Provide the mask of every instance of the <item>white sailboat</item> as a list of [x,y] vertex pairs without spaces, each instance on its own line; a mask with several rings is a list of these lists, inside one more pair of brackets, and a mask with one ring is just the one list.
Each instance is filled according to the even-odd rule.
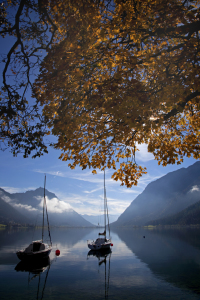
[[[50,254],[52,249],[52,245],[50,231],[49,222],[48,217],[46,200],[45,193],[46,180],[46,176],[45,174],[44,189],[44,193],[43,210],[43,214],[42,233],[42,239],[40,240],[33,241],[29,246],[22,250],[16,252],[16,254],[20,260],[35,260],[39,261],[41,259],[49,257]],[[46,214],[48,227],[49,239],[50,239],[49,244],[45,243],[44,242],[44,216],[46,212]]]
[[[105,181],[105,170],[104,172],[104,231],[103,233],[99,233],[99,236],[105,236],[103,237],[99,237],[94,241],[87,241],[88,247],[90,249],[95,251],[104,250],[110,249],[111,246],[113,246],[110,236],[109,218],[108,214],[108,210],[106,194]],[[106,233],[106,228],[108,227],[109,234],[109,238],[108,239]]]

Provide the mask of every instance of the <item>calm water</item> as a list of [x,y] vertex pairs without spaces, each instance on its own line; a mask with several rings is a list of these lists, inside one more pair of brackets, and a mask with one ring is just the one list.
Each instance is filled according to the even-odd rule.
[[[87,240],[97,238],[98,229],[52,229],[51,233],[54,247],[50,257],[50,262],[46,261],[43,265],[32,267],[21,265],[15,253],[19,249],[26,247],[33,240],[41,238],[40,230],[33,231],[25,230],[0,230],[0,299],[57,299],[135,299],[149,300],[164,299],[200,299],[200,229],[161,230],[129,229],[118,230],[111,233],[113,244],[112,253],[102,257],[98,256],[88,255]],[[59,257],[55,257],[56,244],[61,253]]]

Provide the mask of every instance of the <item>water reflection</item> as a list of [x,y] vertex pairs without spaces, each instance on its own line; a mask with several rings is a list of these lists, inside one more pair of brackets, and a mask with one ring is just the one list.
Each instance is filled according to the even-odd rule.
[[199,238],[200,230],[184,229],[165,229],[160,230],[154,229],[155,230],[135,229],[117,229],[116,232],[119,237],[134,254],[143,262],[148,265],[153,274],[179,288],[190,290],[200,295],[200,242]]
[[[121,229],[112,233],[113,247],[111,252],[98,252],[88,251],[87,240],[91,240],[95,234],[98,234],[98,229],[65,229],[52,229],[52,239],[54,243],[54,248],[50,257],[50,263],[39,265],[25,265],[19,261],[16,255],[16,250],[32,239],[32,231],[26,230],[0,233],[0,278],[1,300],[13,299],[30,300],[43,298],[48,299],[71,300],[78,299],[82,300],[89,299],[100,300],[104,299],[117,300],[125,299],[144,300],[165,300],[169,299],[184,300],[199,300],[200,262],[200,230],[184,231],[156,230],[152,231],[141,229]],[[61,251],[60,257],[55,257],[55,252],[57,248]]]
[[[108,299],[109,286],[110,278],[110,269],[111,253],[112,253],[111,249],[106,249],[97,251],[91,250],[88,252],[87,259],[91,256],[97,257],[98,261],[98,265],[100,266],[104,264],[105,284],[105,299]],[[107,258],[108,260],[108,269],[107,266]]]
[[[15,270],[18,272],[27,272],[28,274],[28,285],[29,285],[31,281],[38,277],[37,293],[36,298],[37,300],[39,299],[43,299],[45,289],[48,276],[51,264],[49,257],[39,261],[21,261],[16,265]],[[44,281],[43,286],[39,286],[41,285],[41,277],[40,279],[41,274],[45,272],[46,270],[46,273]],[[40,295],[41,294],[41,297],[39,297]]]

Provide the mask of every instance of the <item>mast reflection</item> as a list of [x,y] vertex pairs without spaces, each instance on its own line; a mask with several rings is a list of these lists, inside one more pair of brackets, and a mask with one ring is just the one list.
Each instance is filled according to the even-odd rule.
[[[110,248],[108,249],[96,251],[92,250],[91,249],[88,253],[87,258],[88,260],[90,256],[94,256],[97,257],[98,261],[98,265],[101,266],[103,263],[105,267],[105,299],[108,299],[109,284],[110,278],[110,264],[111,256],[112,252]],[[107,263],[107,259],[108,261],[108,268],[106,265]]]

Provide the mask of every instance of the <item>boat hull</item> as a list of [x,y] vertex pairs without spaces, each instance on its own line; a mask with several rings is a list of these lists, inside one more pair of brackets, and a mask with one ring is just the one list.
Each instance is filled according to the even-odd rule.
[[52,249],[50,248],[51,249],[47,249],[42,251],[34,252],[30,252],[26,253],[25,251],[20,251],[16,252],[17,256],[20,260],[41,260],[45,258],[49,257],[50,254]]
[[111,243],[98,244],[92,243],[88,243],[88,248],[94,251],[105,250],[110,249],[111,245]]

